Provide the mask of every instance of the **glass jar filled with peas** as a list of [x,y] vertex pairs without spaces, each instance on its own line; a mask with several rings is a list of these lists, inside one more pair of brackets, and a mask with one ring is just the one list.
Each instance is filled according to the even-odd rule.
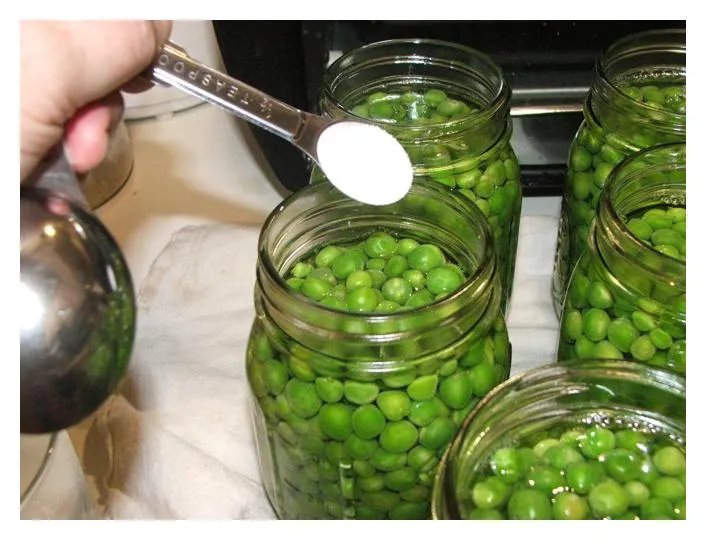
[[560,316],[570,276],[580,256],[586,248],[588,232],[606,179],[616,165],[636,152],[658,144],[686,141],[686,39],[684,30],[659,30],[630,35],[609,47],[596,64],[591,88],[584,103],[584,117],[570,148],[555,258],[552,291],[556,314]]
[[494,389],[469,416],[443,457],[434,484],[432,509],[433,519],[506,520],[658,520],[686,519],[686,490],[685,379],[679,375],[650,366],[617,360],[600,360],[585,362],[575,360],[571,363],[547,365],[524,372]]
[[[442,41],[409,39],[384,41],[367,45],[347,53],[331,64],[325,73],[320,107],[322,114],[334,118],[354,119],[375,123],[396,137],[408,152],[414,168],[415,181],[438,183],[456,191],[476,204],[490,222],[499,263],[499,273],[504,290],[503,309],[509,302],[512,288],[522,200],[520,169],[516,156],[510,144],[512,125],[509,113],[510,89],[501,70],[488,56],[467,47]],[[316,167],[312,174],[312,183],[325,178]],[[372,175],[377,165],[370,163]]]
[[588,247],[579,260],[571,277],[560,324],[560,336],[557,356],[559,361],[575,358],[604,358],[627,359],[667,368],[683,375],[686,371],[686,148],[682,143],[653,146],[628,158],[612,172],[607,181],[588,238]]
[[402,201],[388,206],[370,206],[348,199],[328,183],[318,183],[298,191],[274,210],[261,231],[255,293],[256,316],[247,348],[246,371],[253,399],[253,415],[262,481],[277,515],[283,519],[424,519],[428,517],[432,482],[439,458],[465,416],[480,399],[510,375],[511,349],[500,305],[501,291],[490,229],[481,212],[468,199],[441,186],[416,184]]

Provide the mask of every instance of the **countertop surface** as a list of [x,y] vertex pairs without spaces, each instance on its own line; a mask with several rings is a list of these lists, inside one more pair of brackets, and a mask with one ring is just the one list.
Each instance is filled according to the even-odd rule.
[[[138,333],[128,379],[119,395],[112,398],[94,415],[69,431],[94,495],[101,517],[116,519],[213,517],[274,518],[261,488],[247,410],[246,386],[243,375],[244,349],[253,315],[252,298],[257,234],[268,213],[284,198],[244,123],[214,107],[201,105],[166,118],[128,122],[134,153],[134,167],[130,177],[118,194],[96,210],[98,215],[117,239],[130,267],[138,299]],[[507,321],[513,348],[513,373],[553,360],[558,324],[551,306],[549,286],[560,201],[556,198],[524,198],[514,291]]]

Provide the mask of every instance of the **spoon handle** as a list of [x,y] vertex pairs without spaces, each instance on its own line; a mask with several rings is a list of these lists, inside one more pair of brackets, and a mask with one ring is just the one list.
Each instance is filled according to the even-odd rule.
[[146,76],[153,81],[175,87],[187,93],[219,107],[294,144],[316,160],[315,142],[319,132],[331,122],[323,118],[300,110],[276,99],[257,89],[193,59],[179,46],[168,41],[162,47],[156,60],[146,72]]
[[69,163],[61,142],[60,143],[51,148],[33,172],[25,181],[25,185],[48,190],[63,196],[84,209],[88,209],[89,205],[80,187],[75,173]]

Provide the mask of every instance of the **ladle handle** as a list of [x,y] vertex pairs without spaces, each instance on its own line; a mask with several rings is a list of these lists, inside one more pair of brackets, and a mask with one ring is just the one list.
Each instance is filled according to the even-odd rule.
[[178,88],[187,93],[218,106],[235,115],[291,142],[296,142],[309,114],[280,101],[255,88],[203,64],[192,58],[180,47],[170,42],[163,45],[157,58],[145,74],[149,78],[153,81]]
[[77,177],[66,156],[62,143],[58,143],[47,153],[32,173],[25,181],[25,185],[48,190],[61,195],[85,209],[89,209],[89,205],[80,187]]

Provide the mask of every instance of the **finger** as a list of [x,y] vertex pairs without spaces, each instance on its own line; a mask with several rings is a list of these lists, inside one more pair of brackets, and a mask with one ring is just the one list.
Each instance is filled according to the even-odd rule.
[[122,117],[123,109],[122,99],[119,93],[114,93],[109,98],[91,104],[79,110],[67,126],[64,141],[68,157],[73,168],[79,173],[87,172],[96,167],[103,161],[108,148],[110,133]]

